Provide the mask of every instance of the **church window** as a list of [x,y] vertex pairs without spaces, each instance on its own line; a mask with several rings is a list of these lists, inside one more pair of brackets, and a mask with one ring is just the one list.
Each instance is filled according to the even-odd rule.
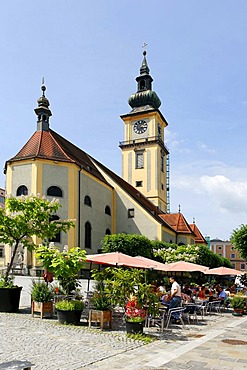
[[130,208],[132,209],[128,209],[128,218],[134,218],[134,208]]
[[92,228],[90,222],[87,221],[85,224],[85,248],[90,249],[91,249],[91,242]]
[[61,191],[60,187],[56,186],[50,186],[47,190],[47,195],[49,196],[60,197],[64,196],[62,194],[62,189]]
[[3,258],[4,256],[4,247],[0,247],[0,258]]
[[161,185],[161,189],[164,190],[164,186],[162,182]]
[[90,207],[92,206],[91,199],[87,194],[84,199],[84,204]]
[[161,171],[164,172],[164,155],[161,155]]
[[[55,236],[54,238],[49,239],[50,242],[59,243],[61,242],[61,232],[58,232]],[[55,221],[61,219],[56,215],[52,215],[50,218],[50,222]]]
[[136,181],[136,187],[142,187],[143,186],[143,182],[141,181]]
[[24,185],[22,185],[18,187],[16,194],[18,196],[24,195],[28,195],[28,190],[26,186]]
[[109,206],[107,205],[105,208],[105,214],[110,215],[111,215],[111,210]]
[[145,80],[141,80],[140,83],[140,90],[144,90],[146,87]]
[[110,229],[107,228],[105,234],[106,235],[111,235],[111,233]]
[[144,168],[144,152],[142,151],[136,151],[136,169],[139,169]]

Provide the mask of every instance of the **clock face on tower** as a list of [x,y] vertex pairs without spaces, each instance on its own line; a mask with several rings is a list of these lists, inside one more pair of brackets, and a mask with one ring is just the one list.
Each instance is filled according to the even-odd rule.
[[139,120],[134,123],[134,128],[133,126],[134,131],[136,134],[140,134],[144,133],[147,129],[148,125],[146,121],[144,120]]

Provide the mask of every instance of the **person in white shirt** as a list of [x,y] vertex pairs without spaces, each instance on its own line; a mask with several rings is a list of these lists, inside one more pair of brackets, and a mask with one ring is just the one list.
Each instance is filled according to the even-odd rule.
[[[171,293],[170,300],[169,309],[171,308],[180,307],[181,305],[181,288],[179,284],[176,281],[174,277],[170,277],[170,283],[172,284],[171,289]],[[174,314],[174,318],[176,321],[179,320],[179,314],[175,312]]]

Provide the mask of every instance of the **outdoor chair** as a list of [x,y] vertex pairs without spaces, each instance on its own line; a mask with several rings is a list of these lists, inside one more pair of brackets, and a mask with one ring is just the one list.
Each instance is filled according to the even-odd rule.
[[220,314],[222,313],[221,311],[221,307],[222,301],[220,300],[217,300],[209,302],[208,307],[208,312],[210,313],[215,312]]
[[163,331],[164,326],[164,322],[166,318],[167,312],[165,309],[159,310],[159,313],[155,316],[150,315],[146,317],[146,320],[145,325],[148,329],[151,326],[155,326],[159,328],[161,332],[162,331]]
[[197,313],[201,310],[201,305],[193,303],[189,303],[185,305],[184,306],[184,314],[183,314],[187,319],[189,324],[190,322],[190,320],[196,321],[197,324],[198,322],[198,317]]
[[179,318],[180,321],[184,328],[183,314],[184,315],[185,308],[183,307],[177,307],[169,309],[166,316],[164,315],[163,325],[162,327],[162,331],[164,330],[165,322],[165,317],[166,319],[166,329],[167,329],[169,325],[174,314],[174,313],[178,314]]

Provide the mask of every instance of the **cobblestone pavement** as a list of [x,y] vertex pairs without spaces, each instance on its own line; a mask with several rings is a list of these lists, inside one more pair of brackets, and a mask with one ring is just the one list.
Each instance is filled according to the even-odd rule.
[[46,318],[42,320],[37,315],[32,319],[30,312],[30,301],[28,280],[25,280],[26,284],[23,290],[24,296],[21,301],[22,306],[19,313],[15,314],[0,313],[0,332],[1,336],[0,357],[0,364],[14,360],[30,361],[33,365],[31,370],[85,370],[98,369],[102,370],[121,369],[147,370],[154,369],[162,370],[169,369],[189,369],[196,370],[205,369],[238,370],[247,369],[247,316],[239,317],[232,316],[230,311],[221,315],[217,314],[207,315],[204,320],[198,318],[198,323],[187,324],[184,328],[179,325],[173,325],[161,335],[157,328],[145,329],[145,333],[154,336],[158,339],[149,344],[129,339],[122,328],[114,326],[112,330],[89,329],[84,325],[77,327],[61,325],[54,319]]

